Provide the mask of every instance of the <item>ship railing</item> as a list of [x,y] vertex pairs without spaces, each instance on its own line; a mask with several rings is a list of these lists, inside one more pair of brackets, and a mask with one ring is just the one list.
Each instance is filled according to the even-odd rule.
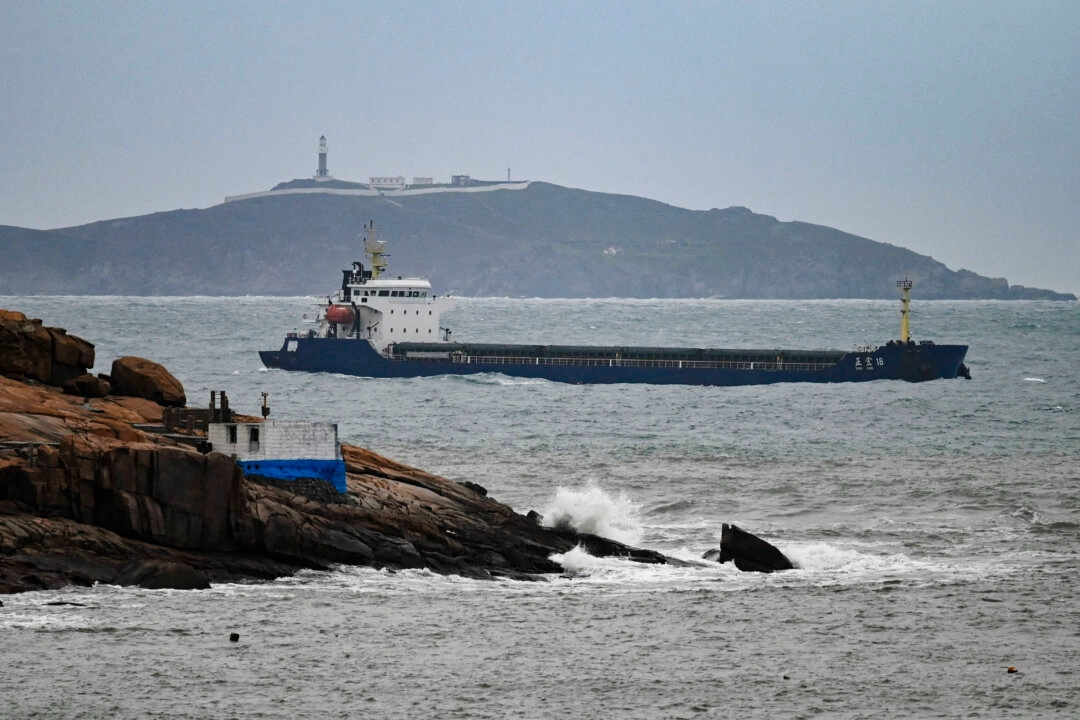
[[398,361],[438,361],[467,364],[566,366],[701,369],[751,370],[774,371],[782,370],[795,371],[817,371],[834,367],[837,362],[802,362],[734,360],[730,361],[699,361],[656,359],[533,357],[525,356],[476,356],[459,353],[448,353],[410,352],[399,354],[391,354],[390,359]]

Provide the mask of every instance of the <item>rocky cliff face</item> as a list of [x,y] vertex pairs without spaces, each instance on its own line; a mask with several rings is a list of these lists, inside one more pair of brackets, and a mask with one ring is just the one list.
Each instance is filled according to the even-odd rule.
[[[345,446],[350,502],[329,504],[248,480],[230,458],[216,453],[204,454],[133,429],[102,406],[94,418],[71,409],[21,422],[21,438],[34,437],[20,447],[9,439],[17,428],[4,409],[0,414],[7,451],[0,451],[0,557],[0,592],[97,582],[159,585],[162,575],[184,577],[184,586],[202,587],[209,581],[273,577],[307,567],[322,568],[334,563],[397,568],[429,567],[437,571],[483,577],[558,572],[561,568],[547,557],[574,547],[575,537],[547,530],[469,488],[395,463],[363,449]],[[28,396],[5,379],[0,386],[7,398],[20,402]],[[56,408],[56,398],[41,397],[50,390],[30,390],[30,400]],[[152,407],[150,411],[137,420],[153,420]],[[35,424],[45,433],[26,433]]]
[[[528,577],[562,570],[549,557],[583,542],[601,553],[660,563],[665,557],[574,532],[549,529],[486,496],[479,486],[457,483],[399,464],[363,448],[344,446],[348,491],[343,502],[324,503],[275,485],[260,484],[246,477],[230,458],[216,453],[202,454],[192,446],[144,429],[163,420],[163,390],[180,384],[160,366],[149,370],[160,379],[157,385],[115,383],[149,397],[130,397],[111,390],[103,397],[86,397],[69,380],[85,375],[94,360],[92,344],[17,313],[0,311],[0,524],[0,593],[100,582],[155,587],[205,588],[212,581],[273,577],[336,563],[395,568],[420,568],[479,577]],[[111,378],[98,378],[112,388]]]

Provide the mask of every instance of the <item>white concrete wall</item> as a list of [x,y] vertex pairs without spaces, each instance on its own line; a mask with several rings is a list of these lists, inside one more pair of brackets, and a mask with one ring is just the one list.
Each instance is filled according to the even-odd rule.
[[[214,423],[209,425],[208,438],[214,451],[229,455],[235,455],[240,460],[262,460],[307,459],[330,460],[340,459],[340,451],[338,442],[337,425],[333,423],[268,419],[261,423]],[[251,428],[257,428],[259,439],[256,448],[250,441]],[[236,426],[236,443],[229,442],[229,425]]]

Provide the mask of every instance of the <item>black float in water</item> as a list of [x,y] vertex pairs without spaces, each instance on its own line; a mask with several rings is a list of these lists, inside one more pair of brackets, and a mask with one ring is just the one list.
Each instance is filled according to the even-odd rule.
[[237,633],[231,633],[229,637],[230,642],[238,642],[239,638],[239,634]]

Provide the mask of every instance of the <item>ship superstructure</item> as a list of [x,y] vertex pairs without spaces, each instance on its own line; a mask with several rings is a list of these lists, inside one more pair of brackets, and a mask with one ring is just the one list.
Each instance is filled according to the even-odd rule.
[[[456,306],[452,298],[435,296],[428,280],[414,277],[386,277],[388,253],[374,226],[371,222],[365,229],[363,244],[369,263],[367,267],[361,262],[354,262],[351,269],[344,270],[340,289],[320,304],[315,320],[315,327],[306,334],[306,338],[364,340],[389,355],[389,345],[400,342],[431,342],[448,337],[448,331],[440,330],[440,315]],[[302,336],[294,334],[290,339],[295,342]]]

